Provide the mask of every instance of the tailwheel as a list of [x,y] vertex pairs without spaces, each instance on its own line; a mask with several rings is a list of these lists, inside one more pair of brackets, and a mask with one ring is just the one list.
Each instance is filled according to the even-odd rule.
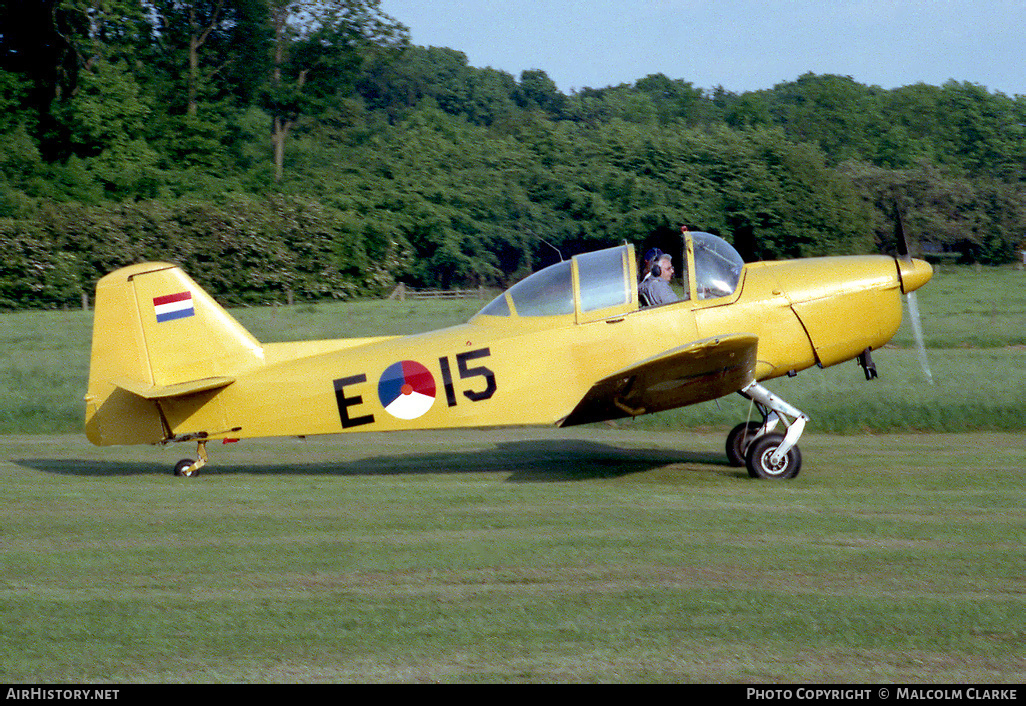
[[183,459],[177,462],[174,467],[173,472],[175,476],[195,477],[199,475],[199,470],[207,463],[206,440],[200,440],[197,445],[197,449],[198,459],[194,461],[191,459]]
[[763,424],[755,421],[741,422],[731,430],[727,437],[726,444],[726,455],[731,466],[739,467],[746,465],[746,452],[749,445],[753,440]]
[[199,474],[199,470],[191,468],[196,464],[193,459],[186,458],[179,461],[174,465],[173,472],[174,476],[178,477],[179,476],[193,477]]
[[782,480],[794,478],[800,471],[802,459],[800,450],[796,445],[792,445],[784,454],[775,453],[784,442],[785,436],[775,433],[765,435],[753,441],[749,446],[746,457],[746,464],[750,477],[757,478]]

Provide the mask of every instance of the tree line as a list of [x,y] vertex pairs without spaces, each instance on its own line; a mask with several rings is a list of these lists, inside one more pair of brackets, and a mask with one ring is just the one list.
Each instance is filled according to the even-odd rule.
[[764,90],[736,93],[655,74],[627,84],[562,92],[541,68],[513,74],[469,65],[465,55],[449,48],[411,46],[407,28],[381,11],[379,0],[0,0],[0,308],[68,305],[112,268],[146,259],[177,261],[222,299],[234,303],[372,294],[402,281],[414,286],[507,285],[559,257],[627,240],[641,245],[673,238],[683,224],[721,234],[749,260],[891,250],[896,210],[924,253],[936,258],[997,264],[1014,259],[1026,233],[1026,96],[1011,97],[965,81],[884,89],[843,76],[807,74]]

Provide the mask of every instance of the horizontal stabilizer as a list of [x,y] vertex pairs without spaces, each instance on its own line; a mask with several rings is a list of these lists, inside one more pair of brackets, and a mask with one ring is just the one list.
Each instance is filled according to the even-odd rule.
[[758,336],[740,333],[702,340],[678,347],[619,371],[595,383],[582,400],[559,426],[569,426],[656,412],[714,399],[737,391],[754,380],[758,342]]
[[228,377],[211,377],[168,385],[155,385],[147,383],[143,383],[127,378],[121,377],[112,381],[115,386],[147,400],[177,397],[226,387],[234,382],[234,378]]

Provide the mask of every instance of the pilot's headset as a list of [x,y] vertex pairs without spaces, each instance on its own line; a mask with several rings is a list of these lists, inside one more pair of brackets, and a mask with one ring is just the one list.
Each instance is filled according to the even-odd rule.
[[658,262],[663,258],[663,253],[660,252],[658,256],[654,259],[653,264],[650,271],[651,276],[657,278],[661,276],[662,269]]

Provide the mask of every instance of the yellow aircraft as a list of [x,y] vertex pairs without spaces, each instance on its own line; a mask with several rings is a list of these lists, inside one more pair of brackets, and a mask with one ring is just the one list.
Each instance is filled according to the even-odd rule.
[[195,476],[207,460],[206,443],[215,440],[377,431],[532,425],[568,426],[652,413],[739,393],[753,402],[763,419],[738,424],[725,445],[731,464],[746,465],[753,478],[794,478],[801,466],[798,441],[809,418],[760,384],[768,379],[858,358],[868,378],[876,375],[870,352],[887,343],[897,331],[902,317],[901,293],[911,293],[931,278],[930,265],[908,257],[850,256],[745,264],[733,247],[713,234],[683,230],[683,295],[678,302],[648,307],[639,303],[638,268],[632,244],[578,255],[530,275],[490,302],[465,324],[418,335],[261,344],[179,268],[169,263],[143,263],[119,269],[98,281],[85,424],[88,440],[97,445],[197,442],[197,459],[184,459],[175,466],[175,475]]

